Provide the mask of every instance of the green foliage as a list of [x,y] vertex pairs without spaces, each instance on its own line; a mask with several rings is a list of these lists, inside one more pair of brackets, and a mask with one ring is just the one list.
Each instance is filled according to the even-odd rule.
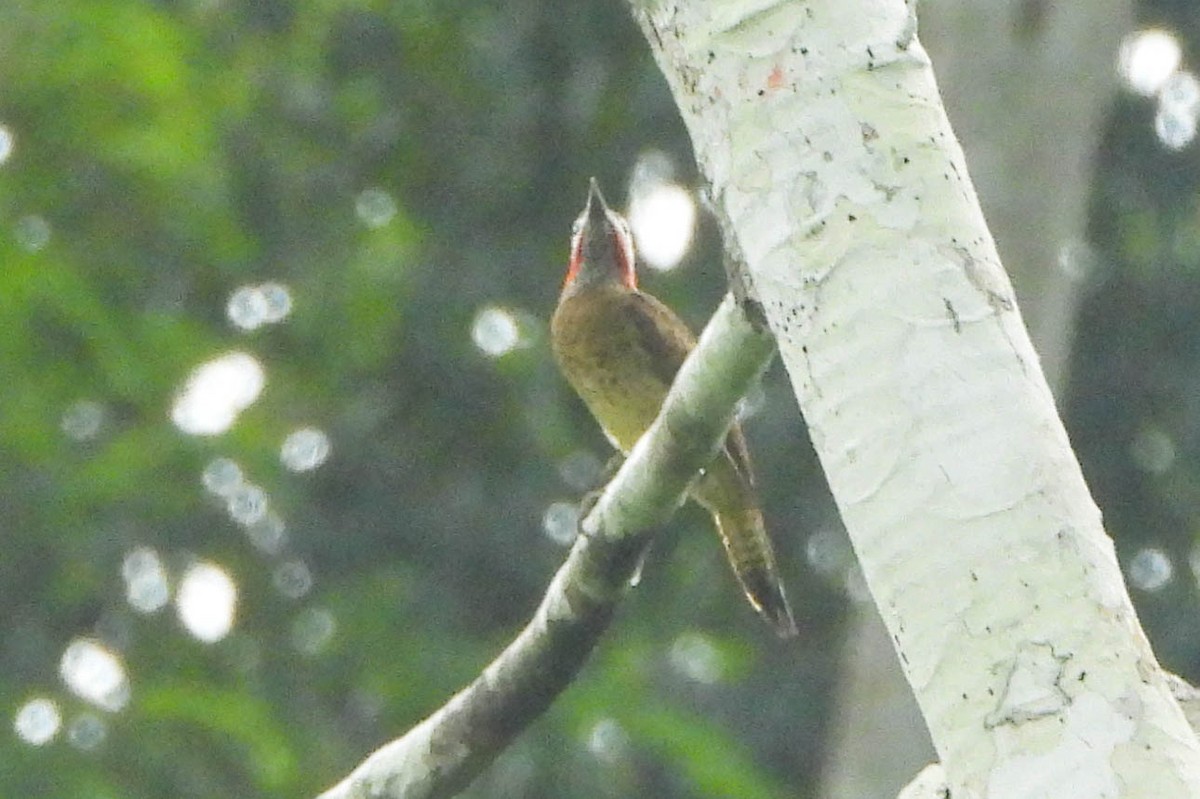
[[[0,735],[0,794],[31,797],[303,797],[336,780],[371,749],[415,723],[475,675],[524,622],[565,552],[540,531],[544,508],[581,492],[558,474],[563,459],[584,452],[603,463],[607,447],[552,368],[544,328],[561,280],[567,234],[590,173],[620,184],[641,148],[663,148],[685,166],[688,149],[662,82],[620,4],[591,4],[566,18],[554,4],[393,2],[378,0],[63,0],[10,0],[0,30],[0,124],[13,135],[14,151],[0,166],[0,456],[2,631],[0,705],[10,720],[30,697],[50,697],[63,713],[63,729],[43,747]],[[759,757],[756,746],[790,734],[778,725],[751,729],[731,719],[775,701],[754,684],[780,669],[763,652],[786,658],[723,573],[716,539],[706,527],[673,555],[656,556],[594,667],[474,790],[527,795],[778,796],[811,783],[817,763]],[[125,600],[124,558],[140,546],[157,551],[176,595],[190,563],[218,563],[239,589],[234,632],[213,645],[195,641],[166,608],[141,616]],[[188,436],[172,423],[172,406],[197,365],[234,350],[254,355],[267,377],[261,396],[220,436]],[[57,671],[65,646],[81,635],[103,642],[125,665],[132,701],[115,713],[94,710],[70,692]],[[269,522],[240,526],[200,479],[216,457],[233,458],[285,526],[285,539],[271,539]],[[719,648],[723,681],[702,688],[703,712],[665,659],[675,638],[695,626]],[[271,281],[291,290],[292,311],[285,321],[242,332],[225,318],[234,290]],[[313,473],[293,473],[279,464],[281,442],[299,426],[321,427],[332,440],[332,458]],[[653,278],[690,319],[704,319],[722,288],[715,268],[691,278]],[[520,346],[496,359],[472,346],[470,327],[482,307],[512,312]],[[628,735],[628,754],[615,766],[587,748],[586,729],[612,717]],[[795,410],[784,406],[762,421],[765,436],[796,437]],[[89,712],[103,721],[103,740],[84,748],[72,731]],[[814,685],[793,710],[811,728],[824,701]],[[298,562],[313,576],[311,590],[286,588]],[[830,597],[818,584],[794,593]],[[691,261],[719,263],[710,248]]]
[[253,790],[267,794],[302,783],[296,751],[284,727],[275,717],[278,708],[247,690],[223,689],[188,683],[148,685],[136,707],[139,723],[144,725],[148,736],[169,736],[168,728],[187,730],[190,738],[202,748],[220,751],[231,763],[233,770],[245,775]]
[[[601,177],[614,203],[640,151],[666,150],[690,182],[688,145],[664,86],[621,3],[486,2],[394,0],[5,0],[0,36],[0,120],[15,146],[0,166],[0,623],[0,709],[10,720],[31,697],[55,700],[64,728],[44,747],[0,735],[0,796],[137,799],[312,796],[379,744],[419,721],[477,673],[525,621],[565,551],[540,531],[545,507],[582,493],[570,459],[604,462],[608,446],[552,368],[544,328],[562,278],[567,235],[591,174]],[[803,634],[798,645],[779,645],[742,602],[704,515],[686,509],[662,536],[596,658],[566,695],[470,791],[471,796],[813,796],[836,659],[842,596],[800,566],[806,536],[835,518],[810,460],[782,375],[773,374],[747,432]],[[1119,107],[1101,167],[1092,230],[1103,262],[1085,296],[1069,407],[1072,434],[1123,555],[1160,544],[1182,565],[1196,542],[1196,268],[1195,150],[1167,155],[1150,139],[1142,110]],[[234,632],[208,646],[184,632],[169,607],[141,616],[126,602],[123,562],[139,546],[158,552],[177,596],[182,575],[198,559],[220,564],[239,587]],[[170,421],[174,400],[196,366],[231,350],[253,354],[267,375],[262,394],[227,433],[187,436]],[[123,660],[132,692],[128,706],[109,714],[70,694],[58,672],[64,647],[81,635],[102,641]],[[1140,607],[1166,664],[1195,679],[1199,637],[1191,582],[1180,578]],[[677,273],[643,280],[691,320],[704,320],[724,287],[710,223],[697,250]],[[200,479],[216,457],[234,458],[283,522],[286,539],[271,538],[269,523],[241,527]],[[273,280],[291,289],[292,311],[284,322],[242,332],[225,318],[232,292]],[[279,463],[284,437],[302,425],[326,431],[333,455],[314,472],[293,473]],[[472,345],[471,325],[486,306],[511,312],[520,346],[495,359]],[[1149,432],[1173,445],[1172,468],[1149,473],[1129,453]],[[81,746],[79,723],[100,719],[104,739]],[[72,414],[98,414],[77,430]]]

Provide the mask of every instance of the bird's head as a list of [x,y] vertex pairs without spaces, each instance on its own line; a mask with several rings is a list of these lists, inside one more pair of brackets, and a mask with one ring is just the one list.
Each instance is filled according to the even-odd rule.
[[596,179],[592,177],[586,206],[573,224],[569,265],[563,288],[564,295],[598,284],[615,283],[631,289],[636,288],[635,256],[632,236],[627,221],[609,207],[603,197]]

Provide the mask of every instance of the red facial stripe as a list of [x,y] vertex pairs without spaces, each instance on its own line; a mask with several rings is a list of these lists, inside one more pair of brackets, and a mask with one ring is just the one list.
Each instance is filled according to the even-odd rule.
[[636,273],[633,258],[632,240],[627,229],[620,228],[618,223],[613,223],[611,229],[611,233],[620,268],[622,284],[631,289],[636,289]]
[[582,256],[582,233],[577,233],[572,236],[571,243],[571,250],[569,258],[568,270],[565,277],[563,287],[570,285],[576,277],[581,266]]
[[[613,248],[621,283],[631,289],[636,289],[636,275],[632,240],[627,228],[620,219],[612,220],[610,216],[609,234],[612,238]],[[583,266],[583,239],[584,231],[580,230],[572,236],[568,268],[563,285],[564,289],[576,279]]]

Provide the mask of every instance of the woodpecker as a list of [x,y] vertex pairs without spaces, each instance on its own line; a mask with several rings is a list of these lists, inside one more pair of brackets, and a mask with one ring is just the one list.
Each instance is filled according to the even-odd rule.
[[[626,455],[655,419],[680,366],[695,344],[695,337],[683,321],[658,299],[638,289],[633,241],[627,221],[607,205],[593,177],[586,206],[574,223],[566,278],[551,323],[552,348],[561,371],[616,448]],[[748,600],[782,638],[796,635],[796,626],[777,571],[772,545],[767,535],[758,502],[744,436],[736,423],[728,434],[723,447],[690,489],[688,495],[711,514],[733,571]]]

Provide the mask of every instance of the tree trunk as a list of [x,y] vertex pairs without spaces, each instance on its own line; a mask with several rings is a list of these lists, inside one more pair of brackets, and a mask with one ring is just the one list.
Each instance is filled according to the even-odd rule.
[[[1024,0],[924,0],[919,6],[920,38],[931,54],[942,98],[967,158],[985,214],[1013,283],[1036,350],[1055,396],[1062,397],[1073,336],[1076,301],[1088,255],[1084,235],[1093,162],[1103,122],[1117,86],[1114,62],[1120,39],[1133,25],[1129,0],[1064,3]],[[872,799],[893,795],[932,755],[928,737],[875,609],[861,605],[852,620],[833,728],[831,753],[823,795],[832,799]]]
[[676,97],[730,246],[744,260],[743,280],[762,305],[860,561],[956,797],[1200,797],[1200,745],[1173,697],[1136,620],[1113,551],[1072,452],[938,95],[927,56],[917,40],[913,7],[897,0],[816,0],[760,4],[659,1],[634,8]]

